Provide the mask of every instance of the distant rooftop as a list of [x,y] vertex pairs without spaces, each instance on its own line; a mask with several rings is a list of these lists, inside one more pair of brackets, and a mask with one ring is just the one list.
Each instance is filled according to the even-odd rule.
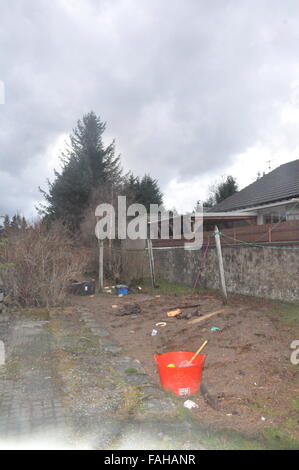
[[212,209],[211,211],[216,212],[238,210],[292,198],[299,197],[299,159],[280,166],[274,170],[260,178],[253,183],[224,200]]

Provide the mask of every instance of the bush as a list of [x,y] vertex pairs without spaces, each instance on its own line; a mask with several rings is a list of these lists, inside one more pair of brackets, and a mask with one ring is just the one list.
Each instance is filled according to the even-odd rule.
[[4,266],[1,275],[3,285],[10,291],[12,299],[22,306],[52,307],[62,304],[65,298],[66,289],[70,281],[84,271],[84,254],[75,241],[69,235],[66,228],[60,224],[54,224],[48,229],[43,223],[38,223],[33,226],[22,230],[10,231],[6,243],[0,247],[0,265]]

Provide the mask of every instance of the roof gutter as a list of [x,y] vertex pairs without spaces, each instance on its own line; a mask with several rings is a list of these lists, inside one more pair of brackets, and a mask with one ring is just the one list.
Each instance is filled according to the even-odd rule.
[[247,212],[254,211],[260,209],[272,207],[289,204],[299,203],[299,198],[293,198],[291,199],[285,200],[274,203],[266,204],[252,207],[244,209],[239,209],[235,212]]

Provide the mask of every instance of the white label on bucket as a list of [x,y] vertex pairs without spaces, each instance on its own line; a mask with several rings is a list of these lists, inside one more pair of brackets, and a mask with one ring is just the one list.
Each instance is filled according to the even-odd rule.
[[189,395],[190,393],[190,388],[180,388],[179,391],[179,395],[184,396]]

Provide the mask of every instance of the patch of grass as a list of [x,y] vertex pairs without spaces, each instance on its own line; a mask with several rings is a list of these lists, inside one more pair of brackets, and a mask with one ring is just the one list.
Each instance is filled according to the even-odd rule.
[[299,450],[299,441],[292,438],[278,428],[269,427],[264,430],[262,434],[263,438],[265,441],[265,445],[267,449],[284,450]]
[[130,375],[138,373],[137,369],[136,369],[132,367],[127,367],[129,368],[125,369],[125,373],[129,375]]
[[288,430],[296,429],[295,428],[297,427],[298,423],[298,419],[293,417],[289,417],[286,419],[285,426]]
[[127,418],[128,416],[133,414],[137,407],[142,406],[143,393],[141,392],[137,386],[126,385],[121,387],[123,387],[123,396],[122,403],[119,409],[118,410],[118,414],[120,417]]
[[203,445],[208,449],[235,450],[292,450],[299,449],[299,441],[295,440],[279,429],[273,428],[267,428],[260,434],[254,437],[249,437],[235,431],[223,430],[216,431],[210,427],[203,427],[199,431],[198,438]]
[[19,375],[22,367],[22,363],[20,358],[19,357],[15,357],[6,362],[5,367],[5,371],[7,378],[13,379],[14,378]]
[[49,310],[45,309],[35,308],[31,308],[33,309],[21,309],[17,311],[17,313],[19,316],[33,319],[38,320],[49,320],[50,316]]
[[259,440],[255,438],[251,438],[244,436],[236,431],[215,431],[211,430],[207,432],[202,441],[203,445],[210,449],[233,450],[265,450],[264,444]]
[[268,408],[264,403],[259,401],[254,401],[256,402],[252,402],[248,405],[251,406],[253,408],[263,412],[263,414],[265,414],[269,416],[283,416],[284,414],[285,413],[281,410]]
[[299,305],[297,304],[286,303],[278,302],[273,303],[273,309],[271,312],[276,318],[280,318],[287,321],[287,322],[298,323],[299,326]]
[[190,410],[185,407],[183,407],[185,406],[181,403],[177,405],[176,414],[177,419],[180,421],[185,421],[189,419],[190,417]]
[[[160,294],[166,294],[170,295],[177,294],[192,294],[194,289],[190,286],[185,284],[173,283],[160,279],[156,281],[158,287],[153,288],[149,280],[144,281],[142,285],[142,292],[155,295]],[[195,289],[195,293],[203,294],[209,292],[205,289]]]
[[297,412],[299,412],[299,397],[297,397],[293,399],[292,402],[292,409]]

